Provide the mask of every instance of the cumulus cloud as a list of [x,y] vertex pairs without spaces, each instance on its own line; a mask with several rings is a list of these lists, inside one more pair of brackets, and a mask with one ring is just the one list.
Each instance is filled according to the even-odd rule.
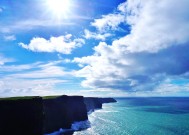
[[133,0],[135,1],[129,0],[129,1],[119,6],[119,9],[126,14],[126,22],[131,26],[131,30],[130,34],[123,37],[113,43],[113,44],[117,44],[126,46],[127,50],[134,52],[146,51],[151,52],[157,52],[158,50],[166,48],[173,45],[178,45],[183,44],[187,42],[189,37],[189,24],[188,26],[189,20],[189,16],[187,12],[187,10],[189,7],[189,2],[185,0],[180,0],[182,1],[177,0],[173,2],[174,1],[168,0],[159,0],[157,5],[157,1]]
[[[83,87],[96,88],[105,88],[121,90],[125,90],[131,92],[146,91],[144,92],[155,90],[153,91],[160,92],[156,89],[162,89],[161,85],[167,78],[171,78],[176,79],[185,74],[189,72],[188,68],[189,66],[188,62],[189,58],[187,55],[189,50],[188,45],[183,45],[183,47],[176,46],[162,50],[157,53],[149,53],[145,52],[135,53],[125,53],[120,50],[111,47],[104,43],[100,43],[95,49],[96,51],[94,55],[81,58],[75,58],[74,61],[75,62],[83,65],[83,68],[77,72],[76,71],[76,76],[80,77],[84,77],[86,79],[82,83]],[[189,82],[188,75],[185,75],[185,79]]]
[[[80,58],[76,58],[72,61],[82,65],[80,70],[76,72],[76,76],[85,78],[82,84],[84,87],[97,88],[107,88],[111,89],[124,90],[128,92],[148,92],[153,91],[159,93],[157,89],[163,89],[163,83],[168,78],[177,79],[189,72],[188,65],[189,58],[188,54],[189,48],[188,46],[189,42],[189,16],[187,11],[189,7],[189,4],[187,0],[176,1],[166,0],[155,1],[145,0],[129,0],[118,6],[119,14],[125,16],[125,23],[130,25],[130,33],[116,40],[111,45],[101,41],[94,49],[95,53],[93,55]],[[110,26],[103,22],[101,25],[94,25],[100,30],[104,30],[115,27]],[[165,85],[170,85],[170,91],[175,92],[173,86],[178,85],[170,83]],[[189,78],[186,74],[185,79],[189,82]],[[118,13],[109,15],[117,16]],[[121,23],[117,23],[117,25],[112,25],[116,27]],[[105,16],[101,19],[104,20]]]
[[90,24],[95,27],[100,31],[106,31],[110,29],[114,30],[117,29],[120,24],[125,24],[130,25],[130,34],[127,35],[113,42],[113,45],[123,45],[127,51],[136,52],[145,51],[152,52],[156,52],[161,49],[174,45],[178,45],[183,44],[187,42],[189,38],[189,24],[188,26],[189,18],[187,11],[189,3],[187,0],[183,0],[179,1],[179,0],[174,1],[168,0],[162,0],[158,1],[142,0],[129,0],[123,3],[118,6],[118,12],[113,14],[103,15],[101,19],[96,19]]
[[102,18],[98,19],[95,19],[94,22],[91,23],[91,25],[95,27],[101,32],[103,32],[109,30],[116,30],[119,24],[122,24],[120,23],[124,22],[124,17],[125,19],[124,15],[120,14],[109,14],[107,15],[103,15]]
[[104,41],[105,39],[113,35],[109,33],[101,34],[89,31],[90,30],[85,29],[84,32],[85,33],[84,37],[87,39],[91,39],[91,38]]
[[64,36],[55,37],[51,37],[49,40],[45,40],[47,39],[37,37],[32,39],[28,45],[23,43],[19,43],[19,45],[23,48],[36,52],[56,52],[64,54],[70,54],[72,51],[74,49],[82,46],[85,42],[84,40],[80,38],[74,39],[73,40],[71,39],[72,35],[70,34],[68,34]]

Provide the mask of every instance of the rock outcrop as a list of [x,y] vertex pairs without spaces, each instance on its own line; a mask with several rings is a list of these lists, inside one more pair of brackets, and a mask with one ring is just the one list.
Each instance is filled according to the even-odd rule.
[[0,134],[3,135],[43,135],[43,102],[41,97],[24,97],[22,98],[15,98],[1,99],[0,102]]
[[113,98],[99,98],[102,104],[103,103],[111,103],[118,102]]
[[102,109],[102,104],[104,103],[108,103],[117,102],[115,99],[111,98],[101,98],[89,97],[85,97],[84,99],[85,105],[86,103],[87,112],[92,112],[96,109]]
[[99,98],[89,97],[85,97],[84,100],[85,105],[86,103],[87,112],[92,111],[94,111],[96,109],[102,109],[102,103],[100,99]]
[[82,96],[64,96],[66,95],[55,98],[49,99],[44,99],[44,110],[45,114],[44,125],[44,133],[50,133],[59,130],[60,128],[64,128],[68,129],[71,128],[72,123],[76,121],[83,121],[88,120],[86,105],[84,104],[84,100]]

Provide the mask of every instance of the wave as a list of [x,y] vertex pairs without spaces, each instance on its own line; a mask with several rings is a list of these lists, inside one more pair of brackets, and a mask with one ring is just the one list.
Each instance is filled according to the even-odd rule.
[[98,112],[105,113],[111,113],[114,112],[112,113],[116,112],[120,112],[118,111],[107,111],[103,110]]
[[55,132],[48,134],[44,134],[47,135],[62,135],[63,133],[70,132],[78,131],[83,130],[89,128],[90,128],[90,122],[87,120],[83,121],[75,122],[71,125],[71,129],[64,129],[60,128],[59,131],[55,131]]
[[103,109],[90,109],[87,113],[88,115],[92,114],[92,113]]
[[88,120],[84,121],[74,122],[71,127],[72,130],[76,131],[86,129],[90,127],[90,122]]
[[98,119],[107,123],[111,123],[116,124],[116,123],[117,122],[113,121],[99,117],[97,117]]
[[91,114],[89,118],[92,123],[94,120],[98,120],[103,121],[107,123],[111,123],[115,124],[117,122],[113,121],[110,120],[106,119],[105,119],[95,114],[92,114],[92,116]]

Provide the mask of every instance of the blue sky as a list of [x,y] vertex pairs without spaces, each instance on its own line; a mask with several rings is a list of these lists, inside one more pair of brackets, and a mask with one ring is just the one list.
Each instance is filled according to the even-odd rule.
[[188,15],[189,4],[189,0],[157,0],[109,0],[107,1],[97,0],[18,0],[1,0],[0,5],[0,97],[17,96],[42,95],[57,95],[62,94],[73,95],[96,96],[189,96],[189,13]]

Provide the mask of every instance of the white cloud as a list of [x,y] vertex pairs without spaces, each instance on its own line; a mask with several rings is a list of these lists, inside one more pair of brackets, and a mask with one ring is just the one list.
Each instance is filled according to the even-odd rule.
[[89,31],[90,30],[85,29],[84,32],[85,33],[84,37],[87,39],[89,39],[93,38],[98,40],[102,40],[102,41],[106,40],[106,38],[111,36],[113,35],[109,33],[101,34]]
[[120,23],[124,22],[125,18],[125,16],[121,14],[110,14],[106,15],[103,15],[102,18],[98,19],[95,19],[94,22],[91,23],[91,25],[95,27],[101,32],[103,32],[107,30],[116,30],[119,24],[122,24]]
[[[54,87],[58,84],[66,83],[65,82],[64,80],[52,79],[41,79],[29,80],[23,79],[7,78],[3,78],[5,79],[1,79],[0,84],[0,97],[15,96],[23,96],[38,95],[53,95],[58,94],[55,91]],[[21,82],[23,83],[20,83]]]
[[62,63],[72,63],[72,60],[68,59],[64,59],[61,55],[62,54],[57,54],[58,59],[60,59]]
[[[45,14],[39,15],[38,16],[40,17],[31,17],[34,15],[28,15],[29,18],[18,18],[16,19],[18,20],[7,23],[1,24],[0,31],[0,32],[5,33],[18,33],[23,31],[27,31],[40,28],[42,27],[44,28],[51,27],[63,27],[61,26],[68,27],[72,27],[78,24],[76,23],[79,20],[91,20],[92,18],[87,16],[73,15],[69,16],[69,19],[61,18],[56,18],[51,16],[46,12]],[[73,21],[74,20],[78,20],[77,21]],[[0,10],[2,9],[3,10],[1,7]],[[71,21],[69,20],[73,20]]]
[[95,21],[90,24],[97,28],[101,32],[105,32],[109,30],[115,30],[119,27],[121,23],[125,24],[130,25],[131,29],[130,34],[127,35],[113,42],[113,46],[114,45],[124,46],[125,51],[136,52],[146,51],[149,52],[157,52],[158,50],[166,48],[173,45],[179,45],[188,42],[189,36],[189,17],[188,10],[189,6],[189,1],[185,0],[175,0],[174,2],[171,0],[162,0],[158,1],[158,5],[156,0],[153,1],[149,0],[129,0],[121,4],[117,8],[119,12],[102,16],[102,18],[93,20]]
[[65,76],[67,73],[63,71],[64,70],[60,67],[56,66],[47,66],[49,67],[44,67],[39,70],[24,72],[26,73],[20,73],[12,74],[6,77],[15,78],[33,78],[31,79],[40,78],[47,78],[60,77]]
[[[75,74],[79,77],[84,77],[87,79],[82,82],[82,86],[86,87],[95,88],[100,88],[113,87],[115,84],[116,83],[125,78],[129,75],[129,70],[132,71],[134,70],[129,64],[132,62],[128,60],[124,60],[124,58],[118,54],[114,53],[116,52],[110,48],[111,47],[106,44],[107,43],[101,42],[98,46],[93,49],[97,52],[94,55],[81,58],[75,58],[73,61],[83,65],[85,66]],[[136,70],[135,68],[135,73],[137,73]]]
[[63,94],[64,90],[58,92],[58,94],[56,89],[57,85],[60,85],[69,84],[71,79],[73,75],[72,71],[68,71],[63,67],[62,67],[58,65],[62,63],[62,60],[58,61],[55,61],[46,63],[42,62],[38,62],[30,64],[18,65],[1,65],[0,68],[0,72],[4,74],[0,75],[1,78],[0,83],[0,97],[13,96],[17,96],[36,95],[42,95]]
[[84,40],[80,38],[72,40],[71,38],[72,36],[73,35],[69,34],[68,35],[56,37],[52,37],[48,40],[47,40],[43,38],[33,38],[28,45],[23,43],[19,43],[20,46],[26,49],[36,52],[56,52],[64,54],[70,54],[72,51],[74,49],[82,46],[85,42]]
[[41,27],[49,27],[66,26],[72,26],[76,24],[72,22],[58,21],[52,19],[42,18],[30,18],[28,19],[16,21],[15,20],[12,24],[10,21],[10,24],[3,24],[1,28],[0,27],[0,32],[6,33],[10,33],[14,32],[15,34],[15,32],[26,31]]
[[26,70],[28,70],[35,67],[37,68],[39,65],[40,64],[42,64],[40,62],[36,62],[36,63],[29,64],[15,65],[10,64],[12,65],[0,65],[0,72],[16,72]]
[[14,62],[15,60],[11,58],[7,58],[0,54],[0,66],[4,65],[6,63],[10,62]]
[[159,85],[154,89],[154,92],[162,93],[162,94],[166,93],[170,93],[183,92],[189,92],[189,82],[188,84],[180,85],[173,84],[167,83]]
[[9,36],[4,36],[4,40],[8,41],[12,41],[16,40],[16,39],[15,35],[7,35]]
[[[175,0],[174,2],[170,0],[159,0],[157,5],[157,1],[145,0],[128,0],[128,1],[118,6],[119,13],[114,14],[110,14],[110,16],[125,16],[125,18],[120,19],[124,24],[124,21],[132,27],[130,33],[115,41],[110,45],[104,42],[100,42],[98,46],[94,47],[95,52],[93,55],[80,58],[75,58],[73,61],[77,63],[82,68],[76,72],[76,76],[85,78],[82,84],[84,87],[95,88],[104,88],[124,90],[130,92],[134,92],[136,91],[148,93],[161,84],[163,80],[167,78],[167,76],[180,75],[188,71],[188,59],[187,54],[188,48],[187,44],[183,45],[189,41],[189,16],[188,12],[189,6],[189,1],[185,0]],[[98,19],[92,24],[100,30],[104,32],[110,29],[115,29],[120,26],[120,22],[112,25],[107,22],[109,15],[104,15],[102,19]]]
[[61,61],[55,61],[46,63],[42,62],[38,62],[30,64],[16,65],[4,65],[0,66],[0,72],[4,72],[9,73],[6,76],[6,78],[24,79],[37,79],[44,78],[42,79],[49,78],[53,78],[62,77],[66,75],[72,76],[72,72],[67,72],[64,67],[59,66],[57,65],[65,61],[63,60],[59,60]]
[[126,20],[129,25],[131,25],[131,33],[123,37],[118,40],[113,42],[114,45],[122,45],[126,47],[126,50],[133,52],[147,51],[150,52],[157,52],[158,50],[166,48],[173,45],[179,45],[188,42],[189,36],[189,16],[188,11],[189,5],[189,1],[185,0],[177,0],[173,1],[169,0],[162,0],[158,1],[142,0],[129,0],[125,3],[120,5],[118,9],[126,14]]

